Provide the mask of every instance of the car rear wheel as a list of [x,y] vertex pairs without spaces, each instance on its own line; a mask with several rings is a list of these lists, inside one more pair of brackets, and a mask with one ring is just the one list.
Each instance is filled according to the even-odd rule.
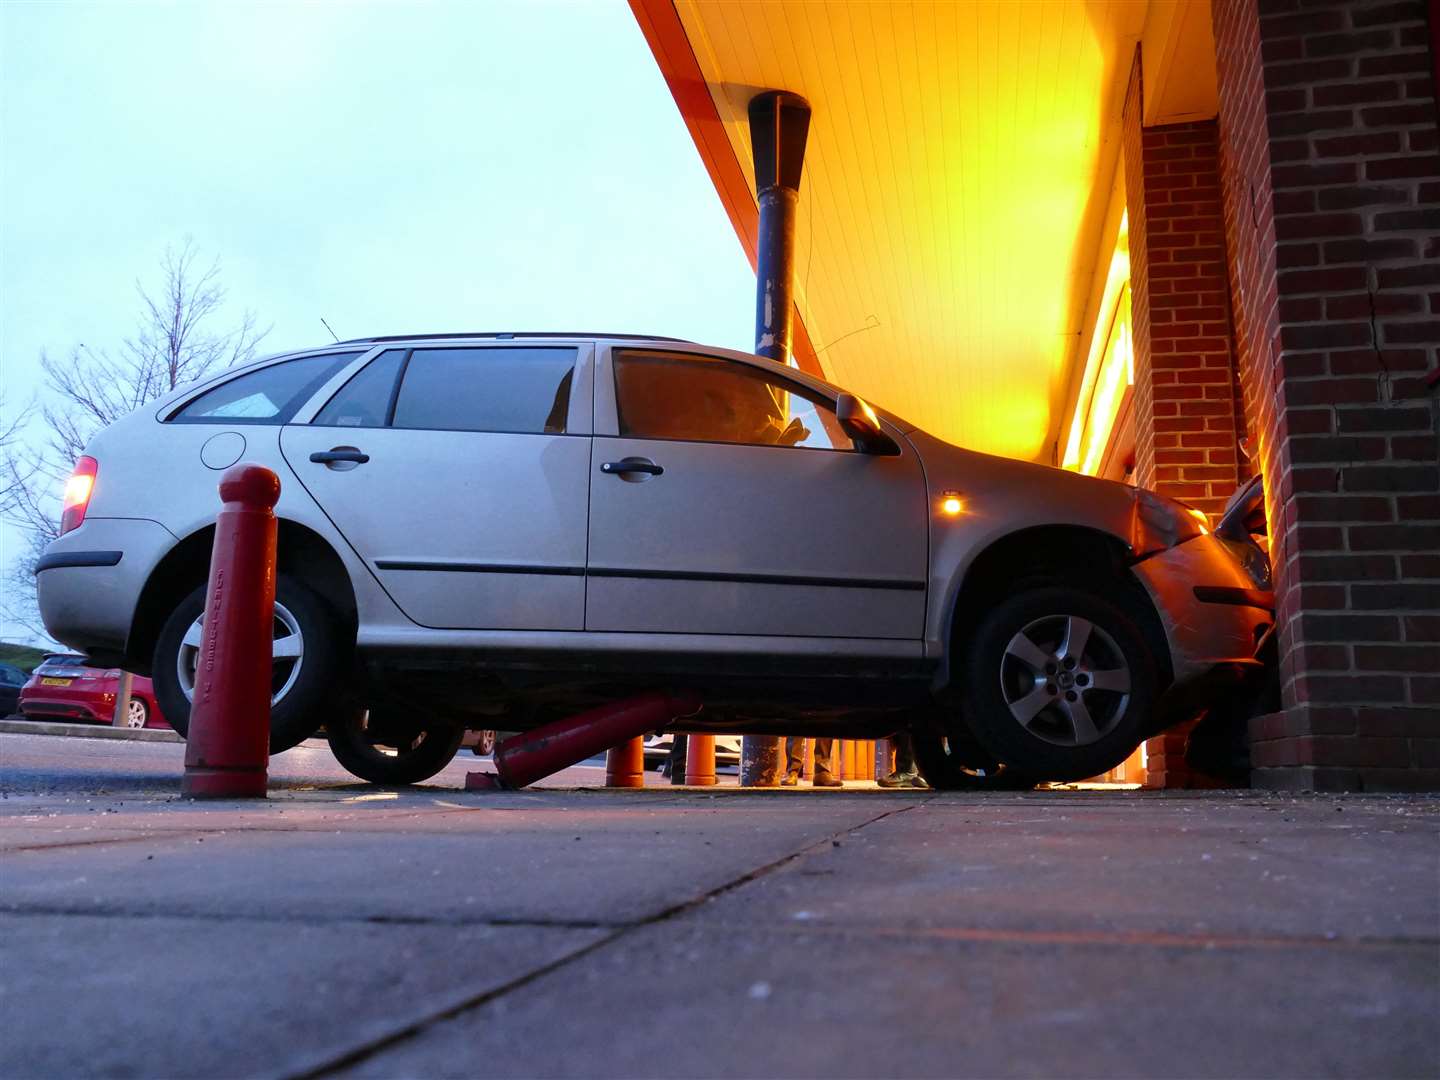
[[496,731],[486,729],[478,732],[477,740],[471,748],[473,755],[487,757],[493,754],[496,743]]
[[961,716],[980,747],[1016,773],[1041,780],[1074,781],[1094,776],[1118,765],[1138,747],[1156,694],[1155,662],[1142,635],[1124,609],[1104,596],[1071,586],[1036,586],[1013,594],[986,615],[957,653],[957,673],[962,689]]
[[913,731],[912,739],[917,767],[921,775],[930,786],[938,790],[997,790],[1020,791],[1033,789],[1037,780],[1003,764],[977,746],[957,729],[953,738],[937,730]]
[[463,725],[437,719],[422,718],[372,711],[327,727],[328,742],[338,762],[357,777],[383,787],[415,784],[437,774],[455,757],[465,734]]
[[[294,579],[284,574],[277,576],[274,614],[270,753],[290,749],[347,710],[348,695],[338,692],[347,651],[342,648],[338,623],[328,607],[315,593]],[[164,716],[180,735],[187,735],[203,628],[205,590],[203,584],[186,597],[168,617],[157,639],[152,676],[155,695]]]
[[150,714],[148,707],[142,699],[132,696],[127,704],[126,710],[125,727],[133,729],[145,728]]

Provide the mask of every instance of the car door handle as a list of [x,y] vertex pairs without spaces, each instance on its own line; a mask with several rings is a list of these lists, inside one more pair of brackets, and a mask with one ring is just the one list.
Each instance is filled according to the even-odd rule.
[[352,448],[336,448],[328,451],[318,451],[310,454],[309,460],[314,463],[329,464],[337,462],[348,462],[358,464],[367,463],[370,459],[369,455]]
[[606,474],[619,475],[630,473],[644,473],[654,476],[662,475],[664,471],[663,467],[648,459],[635,457],[629,457],[619,461],[602,463],[600,467],[601,472]]

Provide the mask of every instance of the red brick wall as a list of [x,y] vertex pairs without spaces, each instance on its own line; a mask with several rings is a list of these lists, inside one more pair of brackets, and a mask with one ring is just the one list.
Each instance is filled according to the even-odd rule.
[[1251,730],[1258,783],[1285,787],[1370,788],[1440,786],[1440,462],[1424,374],[1440,363],[1440,156],[1436,149],[1436,104],[1424,0],[1300,4],[1299,0],[1213,0],[1220,97],[1220,159],[1236,339],[1248,425],[1260,441],[1277,578],[1284,712],[1258,721]]
[[[1153,471],[1142,475],[1141,483],[1218,516],[1239,480],[1225,239],[1219,187],[1217,125],[1212,121],[1143,128],[1141,152],[1146,225],[1144,260],[1148,284],[1149,352],[1143,363],[1153,405]],[[1143,365],[1137,356],[1137,384]],[[1137,461],[1141,443],[1151,441],[1138,436]]]

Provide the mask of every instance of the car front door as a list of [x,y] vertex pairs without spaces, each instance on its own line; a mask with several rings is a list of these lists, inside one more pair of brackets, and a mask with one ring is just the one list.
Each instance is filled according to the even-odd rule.
[[535,630],[583,630],[591,415],[590,344],[518,344],[398,347],[379,354],[354,376],[305,424],[286,426],[280,442],[290,468],[408,617],[426,627]]
[[831,397],[759,365],[703,354],[617,347],[602,350],[596,370],[596,431],[592,452],[586,630],[594,631],[918,640],[923,636],[928,551],[926,491],[920,461],[902,437],[895,457],[861,453],[840,428]]

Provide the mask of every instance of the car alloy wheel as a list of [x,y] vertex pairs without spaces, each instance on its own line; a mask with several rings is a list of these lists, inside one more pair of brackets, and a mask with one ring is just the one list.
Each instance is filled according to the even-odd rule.
[[148,718],[148,707],[144,701],[132,696],[126,706],[126,727],[133,729],[145,728]]
[[[355,695],[359,682],[352,669],[353,633],[322,598],[290,574],[278,573],[271,624],[273,661],[271,669],[270,752],[275,755],[296,745],[326,724],[355,713],[359,705]],[[152,661],[154,697],[168,724],[183,737],[188,734],[199,652],[203,645],[203,621],[207,587],[203,583],[176,604],[157,635]]]
[[1157,684],[1155,657],[1130,612],[1130,599],[1121,588],[1106,594],[1063,584],[1044,583],[1021,586],[990,609],[957,647],[955,666],[955,706],[965,731],[951,729],[945,733],[970,738],[996,761],[1035,781],[1071,782],[1095,776],[1119,764],[1138,746],[1151,719]]
[[1012,717],[1034,736],[1060,747],[1083,747],[1100,741],[1122,721],[1130,700],[1131,672],[1121,648],[1105,630],[1077,614],[1047,616],[1030,622],[1011,638],[1002,658],[1000,674],[1001,690]]
[[[278,600],[274,606],[274,616],[272,622],[272,706],[282,700],[299,679],[304,659],[304,637],[298,618]],[[187,700],[193,701],[194,689],[199,653],[203,640],[203,614],[196,618],[186,633],[176,656],[176,672],[179,685]]]

